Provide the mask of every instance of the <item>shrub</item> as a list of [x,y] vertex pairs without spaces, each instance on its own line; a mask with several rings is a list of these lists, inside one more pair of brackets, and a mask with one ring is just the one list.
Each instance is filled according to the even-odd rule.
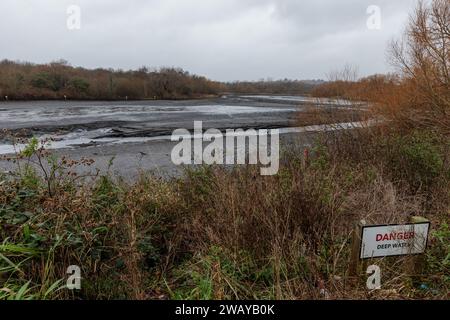
[[428,190],[436,180],[442,173],[444,169],[444,159],[442,145],[438,140],[438,137],[428,132],[416,132],[409,135],[394,137],[394,143],[388,155],[390,159],[390,166],[394,175],[397,179],[403,179],[408,181],[409,185],[416,190],[423,188]]

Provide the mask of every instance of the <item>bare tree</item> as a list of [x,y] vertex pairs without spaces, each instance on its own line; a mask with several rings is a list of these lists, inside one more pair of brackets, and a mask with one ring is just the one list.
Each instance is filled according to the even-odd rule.
[[356,82],[358,79],[359,69],[356,65],[346,64],[343,69],[339,70],[335,70],[328,73],[327,76],[328,81],[333,82],[341,81],[346,82]]
[[421,0],[412,16],[402,39],[391,43],[390,50],[391,63],[399,69],[404,80],[408,82],[411,96],[407,110],[403,110],[410,120],[435,125],[444,125],[448,129],[450,113],[450,93],[449,78],[450,56],[449,48],[450,38],[450,0],[433,0],[431,4],[427,5]]

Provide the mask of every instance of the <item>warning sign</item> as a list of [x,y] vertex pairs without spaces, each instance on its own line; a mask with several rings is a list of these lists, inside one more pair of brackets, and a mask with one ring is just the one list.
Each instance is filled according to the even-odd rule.
[[427,222],[426,223],[399,225],[371,226],[363,226],[362,233],[361,253],[360,258],[363,259],[393,256],[407,255],[424,253],[427,247],[428,235],[430,224],[431,223]]

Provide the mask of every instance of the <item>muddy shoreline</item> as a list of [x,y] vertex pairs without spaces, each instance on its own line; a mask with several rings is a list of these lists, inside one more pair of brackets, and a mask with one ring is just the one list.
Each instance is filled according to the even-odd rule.
[[[195,100],[159,101],[155,100],[133,101],[41,101],[0,103],[0,128],[4,129],[0,138],[0,153],[6,154],[11,141],[11,135],[26,138],[33,136],[40,137],[49,137],[60,146],[51,152],[59,157],[63,156],[74,159],[87,158],[95,160],[95,164],[87,170],[104,172],[108,171],[127,179],[133,179],[142,171],[153,171],[160,175],[178,175],[183,168],[172,165],[171,152],[175,143],[168,139],[174,130],[182,128],[192,132],[195,121],[202,121],[203,130],[214,128],[223,132],[228,129],[267,129],[297,127],[299,117],[309,109],[313,102],[310,98],[301,97],[257,96],[224,96],[220,98]],[[314,133],[291,133],[281,135],[281,148],[292,149],[294,145],[300,148],[309,144]],[[332,104],[328,101],[316,108],[328,109],[332,108],[346,110],[350,107],[347,103]],[[14,164],[0,160],[0,171],[7,172],[14,170]]]

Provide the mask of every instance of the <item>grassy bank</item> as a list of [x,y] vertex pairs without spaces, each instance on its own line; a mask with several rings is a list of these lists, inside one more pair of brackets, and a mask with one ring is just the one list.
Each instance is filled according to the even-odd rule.
[[[448,139],[430,131],[416,131],[405,134],[377,127],[324,136],[317,141],[309,159],[304,159],[302,153],[291,152],[285,155],[279,174],[272,177],[261,177],[256,167],[240,167],[230,170],[219,167],[204,167],[188,171],[180,179],[164,180],[149,175],[130,185],[112,176],[106,175],[94,179],[78,177],[71,173],[76,166],[90,164],[89,160],[74,162],[67,159],[56,159],[33,143],[20,156],[31,161],[50,161],[53,169],[42,174],[22,164],[14,176],[1,176],[0,184],[0,298],[12,299],[244,299],[409,298],[447,299],[449,290],[449,256],[450,172]],[[350,279],[348,272],[351,236],[355,222],[365,218],[369,223],[384,223],[407,222],[410,215],[424,216],[432,221],[432,231],[422,274],[412,274],[411,261],[406,258],[393,258],[371,261],[382,267],[382,291],[369,292],[365,287],[366,276],[363,269],[357,279]],[[66,290],[67,267],[78,264],[82,272],[81,290]]]

